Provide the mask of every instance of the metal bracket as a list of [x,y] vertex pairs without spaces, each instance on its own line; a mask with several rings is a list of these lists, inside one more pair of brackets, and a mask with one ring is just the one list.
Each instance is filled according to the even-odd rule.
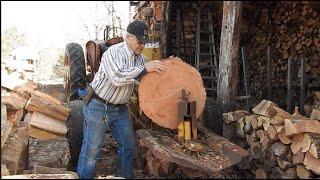
[[[197,139],[197,131],[196,112],[196,101],[189,101],[189,96],[186,92],[185,89],[182,89],[181,94],[181,99],[178,103],[178,115],[179,119],[183,125],[186,122],[184,121],[189,121],[189,123],[191,123],[190,133],[192,138],[195,139]],[[186,140],[188,140],[185,135],[189,132],[182,132],[184,133],[183,140],[181,137],[179,141]],[[178,129],[179,131],[179,128]]]

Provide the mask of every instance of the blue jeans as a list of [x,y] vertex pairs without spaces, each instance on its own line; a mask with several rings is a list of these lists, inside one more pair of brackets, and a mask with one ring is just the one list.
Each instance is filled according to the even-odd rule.
[[[92,99],[83,109],[84,117],[83,140],[81,150],[79,157],[77,168],[77,173],[81,179],[91,179],[95,177],[96,161],[100,158],[101,152],[101,146],[103,145],[105,132],[108,126],[111,130],[112,136],[118,143],[118,153],[117,176],[122,177],[128,178],[132,178],[133,172],[134,159],[136,151],[136,145],[135,134],[129,114],[126,105],[116,106],[108,106],[102,103],[95,99]],[[104,119],[105,114],[107,116],[108,124]]]

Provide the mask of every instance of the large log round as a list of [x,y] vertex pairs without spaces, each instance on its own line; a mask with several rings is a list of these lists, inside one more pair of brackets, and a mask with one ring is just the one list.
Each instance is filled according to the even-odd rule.
[[169,58],[164,61],[167,69],[160,74],[155,72],[148,73],[142,77],[138,90],[139,96],[139,101],[140,107],[143,111],[152,121],[161,126],[166,128],[173,129],[177,129],[179,123],[178,112],[178,103],[181,99],[182,89],[185,89],[188,95],[190,101],[196,101],[196,116],[198,120],[203,111],[205,104],[206,96],[206,92],[204,86],[203,81],[199,72],[194,68],[188,64],[183,62],[180,58]]

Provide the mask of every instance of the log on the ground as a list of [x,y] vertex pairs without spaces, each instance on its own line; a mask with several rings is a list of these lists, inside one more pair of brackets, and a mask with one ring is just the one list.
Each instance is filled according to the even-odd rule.
[[[226,139],[219,136],[215,135],[208,130],[203,127],[199,126],[201,132],[208,135],[208,141],[213,143],[209,144],[207,148],[211,149],[215,155],[215,157],[207,156],[209,157],[201,156],[199,160],[198,158],[192,157],[187,153],[178,153],[172,149],[172,146],[166,146],[158,142],[157,138],[153,137],[149,131],[142,129],[138,130],[137,133],[139,141],[138,142],[139,146],[145,147],[156,157],[161,160],[172,162],[187,168],[189,168],[207,173],[212,173],[220,171],[226,168],[236,164],[240,162],[242,158],[247,156],[248,152],[236,145],[231,143]],[[218,158],[216,159],[213,162],[213,158]],[[173,144],[175,147],[176,145],[174,142]]]
[[70,158],[70,152],[69,148],[68,141],[66,138],[62,139],[48,140],[42,140],[31,138],[29,138],[29,155],[28,168],[32,168],[36,165],[49,167],[56,168],[66,168],[69,162]]
[[7,140],[10,133],[12,129],[13,124],[12,122],[7,120],[7,110],[6,105],[5,105],[1,103],[1,148],[2,148],[4,144]]
[[56,104],[43,98],[36,95],[33,95],[29,100],[25,108],[30,111],[37,111],[42,113],[46,115],[62,121],[66,121],[71,111],[72,110],[62,105]]
[[178,114],[178,101],[181,100],[182,93],[182,89],[184,89],[189,97],[189,101],[196,101],[196,118],[198,119],[202,113],[204,108],[206,97],[206,93],[203,81],[199,72],[194,68],[180,59],[178,58],[169,58],[163,62],[166,64],[166,70],[159,74],[155,72],[149,73],[142,77],[138,90],[139,96],[139,100],[140,106],[143,111],[152,121],[161,126],[171,129],[177,129],[179,122],[180,122]]
[[13,175],[7,176],[3,176],[2,179],[78,179],[78,177],[73,176],[75,175],[69,174],[22,174],[18,175]]
[[55,139],[63,138],[65,137],[54,133],[37,128],[36,127],[28,126],[27,134],[30,138],[31,137],[42,140],[46,140]]
[[67,127],[65,122],[61,121],[46,115],[36,111],[34,112],[33,112],[29,120],[28,119],[28,124],[37,128],[44,130],[61,135],[65,135],[67,132]]
[[26,161],[27,153],[27,148],[28,140],[26,136],[26,133],[27,127],[26,123],[20,123],[19,127],[10,133],[10,134],[6,142],[1,150],[1,162],[7,165],[7,167],[10,172],[10,174],[17,174],[18,172],[19,171],[24,169],[26,167],[19,167],[19,165],[26,165],[26,162],[22,162],[22,161]]

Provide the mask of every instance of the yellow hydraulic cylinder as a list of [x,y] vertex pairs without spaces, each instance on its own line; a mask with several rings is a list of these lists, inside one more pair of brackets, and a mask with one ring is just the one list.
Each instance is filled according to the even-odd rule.
[[184,131],[185,135],[184,133],[185,139],[185,141],[189,141],[191,138],[191,132],[190,121],[185,121],[184,124]]
[[182,121],[180,124],[179,122],[178,129],[178,140],[181,142],[185,141],[184,140],[184,124]]

